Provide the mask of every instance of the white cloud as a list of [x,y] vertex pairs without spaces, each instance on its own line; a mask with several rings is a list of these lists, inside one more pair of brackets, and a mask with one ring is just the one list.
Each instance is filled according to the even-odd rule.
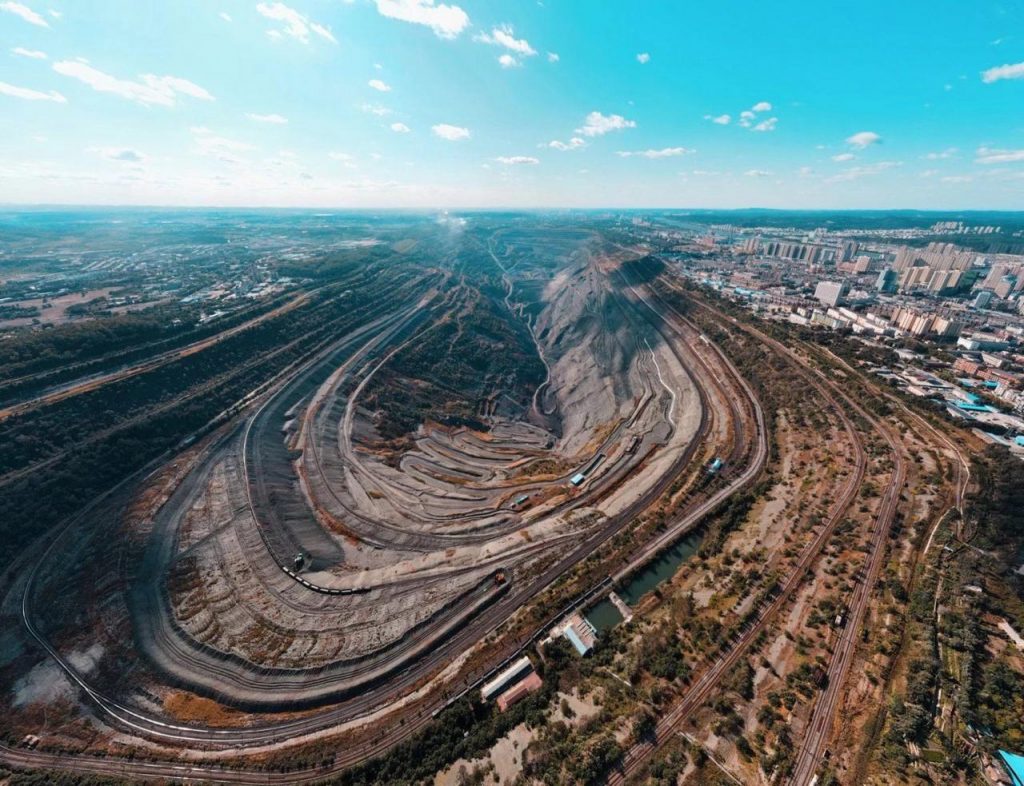
[[311,20],[307,17],[293,8],[281,2],[274,2],[266,3],[260,2],[256,8],[258,13],[268,19],[282,23],[282,27],[267,32],[278,39],[283,33],[305,44],[309,44],[311,32],[332,43],[337,43],[336,39],[328,28]]
[[801,166],[797,171],[798,177],[805,178],[813,176],[814,172],[813,168],[806,166]]
[[768,111],[772,111],[772,104],[766,101],[762,101],[755,104],[750,110],[756,113]]
[[749,110],[745,110],[740,113],[738,122],[740,126],[747,128],[751,127],[752,123],[756,116],[755,113]]
[[435,4],[435,0],[376,0],[376,6],[379,13],[386,17],[430,27],[439,38],[454,39],[469,25],[469,17],[459,6],[443,4]]
[[390,92],[392,87],[380,79],[372,79],[368,81],[368,86],[378,91],[383,92]]
[[506,53],[499,56],[498,61],[502,68],[511,68],[520,66],[521,62],[511,54]]
[[47,59],[47,54],[40,50],[32,50],[21,47],[16,47],[11,49],[11,53],[18,56],[34,59]]
[[269,114],[247,113],[246,117],[251,120],[263,123],[281,125],[288,123],[288,119],[280,114],[273,113]]
[[732,117],[728,114],[723,114],[718,116],[706,115],[705,114],[704,119],[720,125],[728,125],[731,121]]
[[939,170],[935,169],[929,169],[921,172],[920,175],[923,178],[929,178],[939,174]]
[[534,157],[518,155],[519,156],[499,156],[494,160],[505,165],[534,165],[539,163],[539,159]]
[[400,122],[395,122],[390,125],[391,130],[397,133],[410,133],[411,129],[405,124]]
[[986,83],[992,83],[1000,80],[1009,79],[1024,79],[1024,62],[1013,64],[1006,64],[988,69],[981,74],[982,81]]
[[559,62],[560,58],[559,54],[552,52],[547,52],[547,58],[549,62],[554,63]]
[[450,141],[457,141],[467,139],[471,136],[469,129],[448,124],[437,124],[432,127],[433,134],[441,138]]
[[846,182],[858,179],[864,177],[877,175],[881,173],[901,166],[902,162],[892,161],[883,161],[874,164],[862,166],[851,167],[827,179],[827,182]]
[[243,162],[236,154],[254,150],[256,146],[218,135],[209,128],[200,126],[190,128],[191,132],[198,151],[202,154],[216,158],[227,163],[237,164]]
[[852,135],[845,140],[847,144],[859,149],[864,149],[881,141],[881,137],[877,133],[870,131],[861,131]]
[[93,147],[90,151],[108,160],[124,163],[135,164],[143,163],[147,159],[146,155],[137,150],[130,148],[106,147]]
[[855,159],[857,157],[852,153],[847,152],[838,154],[831,157],[833,161],[838,162],[845,162],[850,161]]
[[514,30],[511,25],[504,25],[493,28],[490,33],[482,33],[476,36],[474,40],[484,43],[503,47],[521,56],[532,56],[538,54],[525,39],[515,39]]
[[584,147],[586,144],[585,140],[579,137],[573,137],[567,142],[563,142],[558,140],[554,140],[548,143],[547,147],[562,151],[578,149]]
[[233,22],[232,18],[227,12],[221,11],[218,16],[223,20],[227,22]]
[[42,27],[49,27],[47,21],[39,14],[30,8],[18,2],[8,1],[4,2],[0,2],[0,10],[16,15],[25,21],[31,24]]
[[596,110],[586,116],[584,125],[580,128],[576,129],[575,133],[588,137],[600,136],[612,131],[636,127],[636,123],[616,114],[606,116]]
[[941,178],[941,181],[947,183],[968,183],[973,181],[973,177],[968,175],[955,175],[953,176],[946,176]]
[[944,150],[936,152],[930,152],[921,157],[927,160],[943,160],[955,157],[959,150],[953,146]]
[[744,175],[750,177],[755,177],[759,178],[772,176],[773,172],[766,170],[752,169],[744,172]]
[[693,149],[682,147],[670,147],[672,148],[650,149],[639,151],[618,151],[617,155],[621,157],[643,157],[649,159],[657,159],[682,155],[695,152]]
[[641,64],[645,64],[649,62],[651,58],[650,54],[646,52],[638,53],[636,56],[637,61]]
[[754,125],[752,130],[758,132],[767,132],[774,131],[777,123],[777,117],[771,117]]
[[19,87],[5,82],[0,81],[0,94],[25,100],[50,101],[58,103],[66,103],[67,101],[63,95],[55,91],[43,92],[28,88]]
[[341,162],[346,168],[355,169],[354,157],[348,153],[332,151],[327,154],[333,160]]
[[983,146],[978,148],[975,161],[980,164],[1007,163],[1024,161],[1024,149],[1015,150],[1001,149],[994,149]]
[[140,81],[123,80],[107,74],[83,62],[77,61],[59,61],[53,64],[53,69],[60,74],[79,80],[99,92],[107,92],[146,105],[174,106],[180,94],[203,100],[214,100],[213,96],[203,88],[188,80],[177,77],[146,74],[140,76]]
[[392,113],[392,110],[379,104],[364,103],[360,107],[361,111],[368,114],[372,114],[379,117],[387,116]]

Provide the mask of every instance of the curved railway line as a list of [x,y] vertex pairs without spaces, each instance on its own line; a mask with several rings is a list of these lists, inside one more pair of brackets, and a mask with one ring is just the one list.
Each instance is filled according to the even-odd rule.
[[[125,704],[96,688],[62,656],[33,622],[32,581],[27,583],[22,600],[22,619],[32,635],[111,723],[140,735],[178,744],[238,750],[278,742],[327,729],[362,716],[417,686],[509,618],[511,614],[589,556],[664,495],[692,460],[707,435],[711,416],[727,418],[732,444],[726,456],[744,467],[722,487],[705,496],[689,499],[669,524],[667,531],[648,544],[642,544],[613,576],[620,577],[639,567],[758,475],[768,454],[764,417],[749,385],[716,346],[709,349],[710,358],[693,349],[699,334],[690,323],[670,324],[633,285],[627,285],[638,302],[631,304],[620,297],[618,306],[654,328],[683,369],[689,369],[701,402],[700,422],[691,440],[650,488],[585,538],[573,537],[574,545],[535,576],[508,582],[490,603],[438,639],[421,639],[402,644],[411,658],[391,661],[378,681],[340,690],[337,673],[329,667],[301,674],[302,689],[309,692],[311,708],[329,700],[342,702],[309,716],[242,728],[211,728],[170,722]],[[107,761],[88,757],[3,749],[3,758],[10,763],[39,767],[73,767],[78,771],[128,774],[143,778],[199,778],[226,783],[304,783],[347,768],[381,752],[420,730],[450,700],[433,694],[413,709],[399,712],[402,723],[393,723],[375,739],[339,750],[330,767],[296,771],[258,773],[213,766],[176,763]],[[212,668],[208,659],[190,660],[194,653],[179,655],[192,670],[204,668],[221,690],[226,680],[268,696],[276,679],[287,676],[285,670],[260,669],[243,679],[237,669]],[[240,444],[243,458],[252,424],[290,382],[286,380],[216,446]],[[506,662],[532,644],[547,629],[547,622],[523,642],[507,641],[495,649],[489,663]],[[728,413],[711,413],[708,386],[718,387],[717,398],[728,402]],[[168,629],[154,638],[171,652],[184,640]],[[464,676],[463,684],[476,685],[494,671],[486,665]],[[577,597],[589,597],[609,583],[605,577]],[[298,584],[295,589],[314,592],[329,588]],[[720,364],[728,380],[724,381],[710,363]],[[181,676],[194,687],[195,673]],[[420,652],[410,652],[418,644],[430,644]],[[167,601],[161,592],[150,600]],[[280,700],[257,702],[261,708]],[[292,697],[287,706],[303,706]],[[299,368],[290,379],[305,372]]]
[[[780,344],[758,332],[758,338],[798,363],[798,372],[821,395],[838,417],[855,448],[854,469],[818,533],[801,553],[794,568],[768,604],[759,609],[755,620],[736,635],[732,646],[704,670],[688,688],[680,700],[658,719],[653,740],[633,745],[624,757],[622,771],[610,773],[608,780],[611,785],[624,783],[626,777],[636,773],[651,756],[674,739],[675,731],[710,697],[721,681],[731,675],[735,665],[778,612],[786,605],[859,492],[866,467],[866,453],[850,419],[821,382]],[[662,306],[681,320],[687,319],[663,299]],[[718,313],[696,301],[697,305],[721,317]]]

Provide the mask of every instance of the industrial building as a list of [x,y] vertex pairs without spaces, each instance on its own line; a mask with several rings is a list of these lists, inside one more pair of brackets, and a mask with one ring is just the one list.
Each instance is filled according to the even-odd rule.
[[580,656],[584,656],[594,649],[597,639],[597,633],[593,625],[578,612],[573,612],[550,631],[549,641],[561,635],[569,641]]
[[492,679],[483,685],[481,692],[482,700],[489,701],[500,694],[517,680],[532,670],[532,664],[528,657],[523,656],[504,669]]
[[536,672],[530,671],[527,676],[507,690],[499,695],[496,701],[497,708],[503,712],[526,696],[542,687],[542,680]]

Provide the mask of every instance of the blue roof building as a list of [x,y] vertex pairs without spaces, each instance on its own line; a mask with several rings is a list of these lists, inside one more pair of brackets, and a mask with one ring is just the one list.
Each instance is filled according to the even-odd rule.
[[590,649],[581,639],[573,628],[570,626],[565,629],[565,634],[566,636],[581,656],[586,655]]
[[1008,751],[999,750],[998,755],[1014,786],[1024,786],[1024,756],[1008,752]]
[[585,475],[582,473],[578,473],[572,477],[570,481],[573,486],[578,486],[582,484],[585,479]]

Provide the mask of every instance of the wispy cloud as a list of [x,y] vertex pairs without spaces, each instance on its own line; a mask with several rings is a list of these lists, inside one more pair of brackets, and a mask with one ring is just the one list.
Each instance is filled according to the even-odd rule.
[[935,152],[930,152],[921,157],[927,160],[943,160],[952,158],[956,156],[959,150],[953,146],[944,150]]
[[757,113],[771,111],[773,107],[771,103],[766,101],[762,101],[755,104],[750,110]]
[[139,77],[139,81],[121,79],[105,73],[82,61],[59,61],[53,64],[54,71],[82,82],[98,92],[110,93],[146,105],[174,106],[179,96],[187,96],[202,100],[213,101],[214,97],[203,88],[188,80],[172,76],[158,76],[151,74],[144,74]]
[[880,135],[872,131],[860,131],[846,138],[846,143],[858,149],[865,149],[873,145],[880,143],[881,139]]
[[229,138],[218,134],[206,127],[198,126],[190,129],[198,151],[204,155],[210,156],[227,163],[235,164],[242,163],[242,159],[237,154],[247,152],[255,149],[254,145]]
[[847,162],[855,159],[857,157],[852,153],[847,152],[834,155],[831,157],[832,161],[839,162]]
[[600,136],[613,131],[636,127],[636,122],[625,118],[620,115],[614,114],[606,116],[598,111],[593,111],[586,116],[584,125],[576,129],[575,133],[588,137]]
[[650,54],[646,52],[636,54],[636,60],[641,64],[646,64],[650,62],[651,58]]
[[716,124],[723,125],[727,125],[731,122],[732,118],[729,114],[723,114],[716,116],[709,115],[704,115],[704,119]]
[[21,3],[8,0],[4,2],[0,2],[0,11],[4,11],[17,16],[29,23],[37,26],[46,28],[50,27],[49,23],[39,14],[27,6]]
[[548,52],[547,55],[548,62],[552,63],[556,63],[560,61],[560,57],[558,53]]
[[744,176],[759,178],[768,177],[772,176],[772,172],[768,170],[755,169],[751,169],[744,172]]
[[457,141],[470,138],[471,134],[469,129],[448,124],[437,124],[432,126],[432,130],[435,135],[443,139],[450,141]]
[[288,123],[288,119],[280,114],[273,113],[269,114],[247,113],[246,117],[251,120],[257,122],[270,124],[283,125]]
[[401,122],[395,122],[390,125],[391,130],[397,133],[410,133],[411,129],[405,124]]
[[508,24],[493,28],[489,33],[485,32],[476,36],[474,40],[491,45],[500,46],[522,56],[532,56],[538,54],[526,39],[515,39],[514,28]]
[[260,2],[256,8],[257,12],[264,17],[273,21],[281,23],[281,27],[273,29],[267,32],[278,38],[283,34],[300,41],[305,44],[309,44],[311,33],[316,35],[325,40],[336,44],[336,40],[329,28],[310,19],[295,9],[281,2],[272,2],[268,3]]
[[771,117],[758,123],[753,126],[752,130],[756,132],[767,132],[774,131],[778,120],[776,117]]
[[131,164],[141,164],[148,158],[145,154],[133,148],[113,147],[94,147],[89,150],[105,159],[117,162]]
[[975,161],[980,164],[987,164],[1017,162],[1024,161],[1024,149],[1011,150],[1007,149],[994,149],[983,146],[978,148]]
[[49,101],[57,103],[67,103],[67,99],[61,94],[55,91],[44,92],[32,89],[17,86],[4,82],[0,82],[0,95],[4,95],[25,100],[42,101]]
[[11,49],[11,53],[17,56],[33,59],[47,59],[47,54],[40,50],[32,50],[21,47],[16,47]]
[[362,112],[380,117],[386,116],[392,113],[391,109],[380,104],[364,103],[359,107]]
[[902,162],[894,161],[883,161],[868,165],[851,167],[837,174],[827,178],[826,182],[846,182],[851,181],[865,177],[874,176],[895,168],[902,166]]
[[469,24],[469,16],[458,6],[441,3],[436,5],[434,0],[376,0],[376,8],[382,16],[429,27],[439,38],[452,39],[458,36]]
[[518,155],[516,156],[499,156],[494,160],[504,165],[534,165],[539,164],[539,160],[535,157]]
[[649,159],[658,159],[679,156],[686,154],[696,152],[692,149],[683,147],[670,147],[659,149],[650,149],[638,151],[618,151],[617,155],[621,157],[641,157]]
[[586,141],[579,137],[571,137],[568,142],[563,142],[558,140],[554,140],[545,145],[550,148],[562,151],[573,150],[581,148],[586,145]]
[[327,156],[333,160],[341,162],[346,168],[353,169],[357,168],[354,157],[350,154],[338,151],[330,151]]
[[379,79],[371,79],[368,83],[369,87],[380,92],[390,92],[392,88],[390,85]]
[[1013,64],[1006,64],[988,69],[982,72],[981,77],[983,82],[987,83],[991,83],[1002,80],[1013,79],[1020,79],[1024,78],[1024,62]]

